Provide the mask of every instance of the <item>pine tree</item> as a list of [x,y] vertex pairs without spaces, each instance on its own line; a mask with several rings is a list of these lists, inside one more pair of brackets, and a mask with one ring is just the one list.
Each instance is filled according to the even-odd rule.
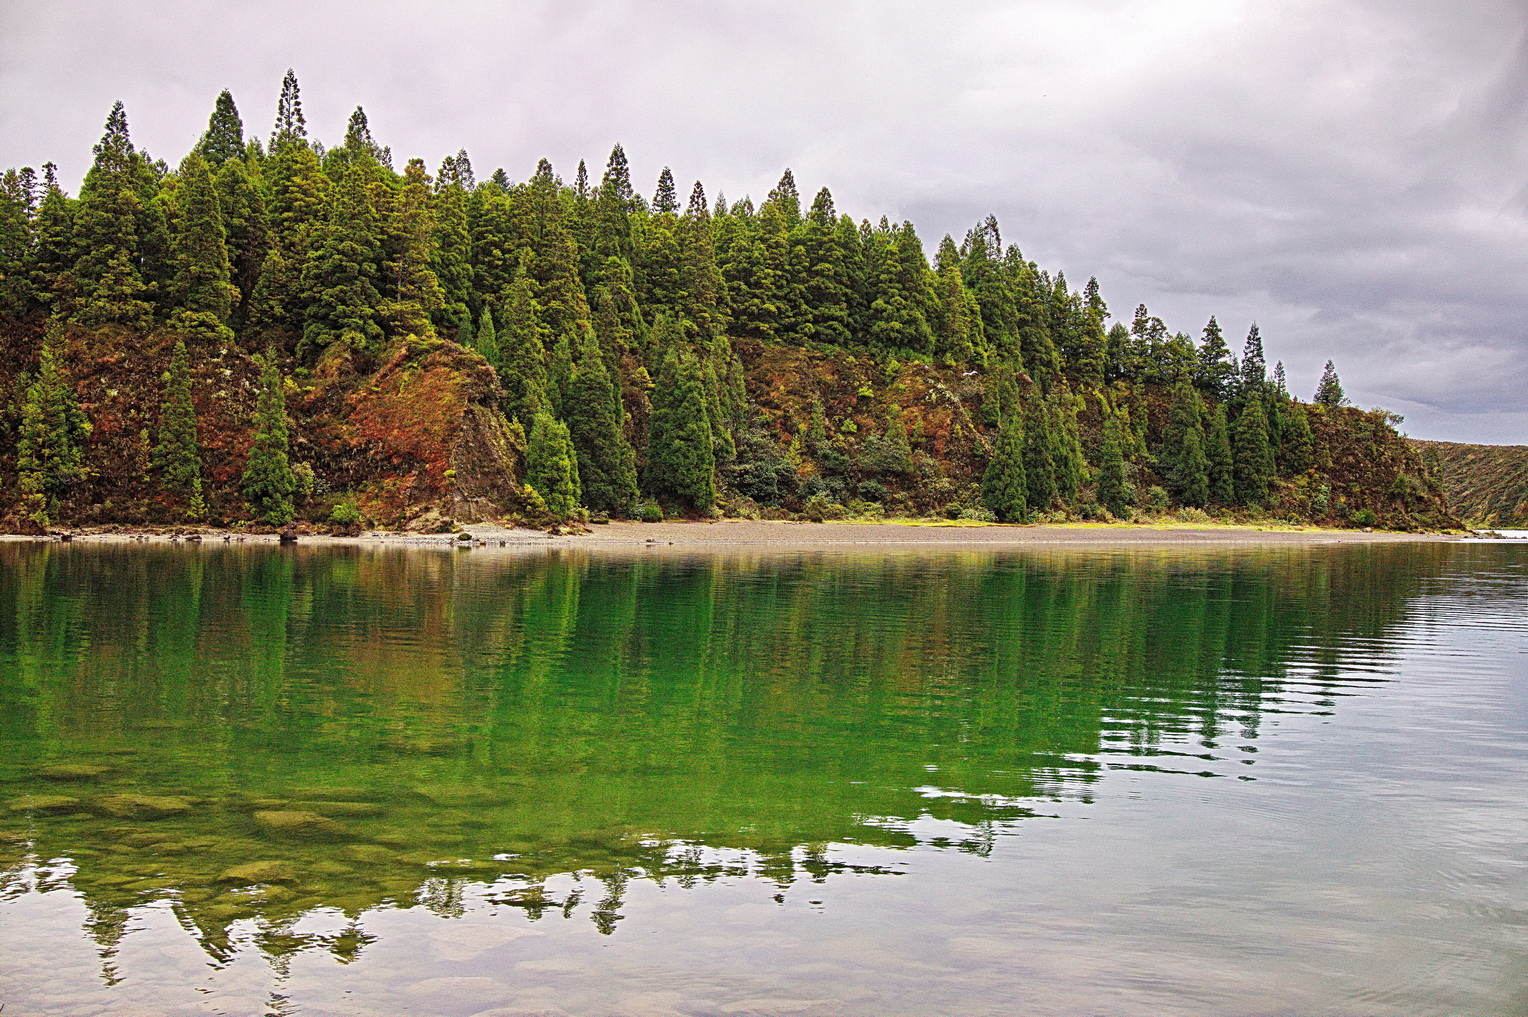
[[844,347],[852,342],[850,306],[852,283],[840,225],[830,191],[825,186],[817,194],[800,231],[800,244],[806,264],[804,298],[807,309],[807,318],[803,330],[805,339]]
[[429,330],[431,318],[445,308],[445,295],[433,266],[437,254],[436,219],[429,178],[421,159],[411,159],[406,166],[401,187],[387,223],[385,265],[389,293],[404,309],[397,314],[401,331],[418,334]]
[[545,412],[536,414],[528,443],[526,483],[540,495],[552,515],[561,521],[570,517],[581,499],[578,467],[568,427]]
[[[490,183],[472,192],[467,206],[468,228],[471,244],[470,264],[473,275],[470,290],[481,300],[500,303],[496,310],[501,310],[505,295],[518,273],[526,270],[527,256],[523,250],[523,227],[519,221],[520,211],[507,193],[497,186]],[[477,307],[470,299],[469,306]]]
[[59,516],[60,506],[71,487],[86,475],[82,445],[92,430],[71,385],[58,363],[54,339],[50,333],[40,350],[38,370],[31,383],[26,387],[21,409],[17,449],[18,472],[23,511],[36,527],[45,527]]
[[[435,229],[431,266],[443,291],[444,308],[440,317],[444,320],[455,321],[461,318],[475,302],[473,290],[472,239],[468,227],[468,195],[466,190],[454,177],[450,182],[446,181],[447,166],[443,166],[437,184]],[[454,174],[456,168],[452,160],[447,160]],[[470,175],[470,165],[466,171]]]
[[1238,370],[1216,319],[1212,316],[1204,328],[1202,341],[1198,351],[1194,382],[1204,393],[1216,402],[1224,402],[1235,394],[1238,377]]
[[1028,517],[1028,482],[1025,466],[1025,438],[1021,415],[1015,412],[1008,415],[999,430],[982,479],[981,490],[982,503],[999,521],[1007,523],[1022,523]]
[[1018,311],[1019,348],[1026,372],[1043,386],[1047,386],[1061,373],[1061,360],[1052,330],[1051,314],[1056,287],[1033,263],[1027,262],[1016,247],[1010,246],[1004,253],[1003,270],[1010,280]]
[[952,367],[963,366],[976,360],[979,346],[984,344],[973,340],[973,331],[980,326],[980,314],[974,296],[966,290],[960,266],[960,256],[952,238],[948,234],[943,238],[936,260],[936,296],[932,323],[935,355],[941,363]]
[[1185,505],[1200,507],[1207,502],[1210,487],[1209,461],[1205,453],[1205,436],[1200,413],[1199,395],[1186,379],[1181,379],[1174,388],[1168,423],[1159,460],[1169,490]]
[[1348,401],[1343,390],[1333,360],[1328,360],[1313,400],[1317,404],[1329,410],[1334,410],[1348,405]]
[[809,327],[810,316],[806,304],[807,282],[807,256],[804,249],[793,243],[793,225],[786,208],[780,201],[770,200],[761,205],[757,218],[758,236],[764,271],[763,278],[767,286],[764,296],[771,313],[768,319],[777,340],[798,343],[802,341]]
[[1027,489],[1027,505],[1035,511],[1042,512],[1050,510],[1057,493],[1056,475],[1057,469],[1054,456],[1054,440],[1046,404],[1037,394],[1023,408],[1024,426],[1023,456]]
[[225,89],[218,96],[206,130],[197,147],[199,153],[214,170],[230,159],[242,160],[245,149],[242,121],[230,92]]
[[1209,500],[1218,505],[1232,505],[1235,500],[1235,472],[1225,403],[1221,403],[1215,408],[1207,437],[1206,455],[1208,462]]
[[546,394],[552,414],[560,419],[566,416],[566,399],[571,385],[573,370],[573,335],[566,331],[555,337],[546,359]]
[[334,227],[325,221],[332,202],[332,185],[321,170],[317,154],[298,135],[273,140],[272,156],[264,169],[271,197],[268,206],[270,229],[269,250],[263,260],[250,298],[247,319],[252,326],[289,342],[304,331],[304,313],[314,294],[305,290],[303,276],[320,240]]
[[1073,506],[1086,473],[1086,463],[1083,452],[1077,415],[1079,401],[1063,383],[1054,387],[1050,396],[1052,418],[1051,427],[1054,444],[1053,458],[1056,466],[1057,495],[1065,507]]
[[991,427],[998,427],[1011,416],[1021,413],[1021,393],[1018,379],[1020,372],[1012,361],[1002,360],[992,366],[986,376],[982,404],[982,415],[984,423]]
[[674,212],[655,212],[651,215],[640,218],[637,233],[638,262],[637,269],[638,296],[643,307],[654,316],[666,314],[678,318],[682,316],[686,297],[678,219]]
[[652,495],[680,509],[708,514],[715,504],[715,460],[702,366],[692,354],[671,350],[665,356],[654,392],[654,402],[643,487]]
[[632,187],[627,159],[621,144],[616,144],[612,149],[593,209],[594,250],[597,261],[601,265],[610,257],[622,258],[629,264],[634,260],[634,246],[632,233],[631,216],[636,204],[636,198]]
[[693,186],[686,211],[678,223],[679,253],[682,297],[679,303],[679,312],[694,322],[703,338],[713,338],[723,334],[726,322],[722,306],[724,283],[718,266],[712,217],[708,211],[705,191],[699,180]]
[[176,269],[173,284],[174,299],[177,309],[171,324],[190,333],[222,341],[232,340],[233,335],[226,325],[238,292],[231,282],[226,231],[223,224],[218,193],[207,162],[194,151],[186,160],[176,198],[178,214],[172,250]]
[[479,320],[479,323],[474,335],[470,327],[470,318],[467,324],[467,337],[472,346],[482,355],[495,370],[502,373],[504,369],[502,353],[493,319],[491,308],[485,307]]
[[1269,440],[1267,412],[1261,399],[1249,399],[1237,417],[1232,435],[1234,493],[1236,502],[1249,507],[1261,506],[1267,499],[1270,485],[1275,476],[1274,454]]
[[930,274],[921,244],[911,223],[904,223],[894,234],[880,266],[878,293],[869,310],[869,339],[875,348],[886,351],[930,352],[934,341],[928,319],[933,293],[929,278]]
[[669,167],[665,166],[661,172],[652,204],[652,212],[657,215],[678,215],[678,203],[674,179]]
[[380,230],[364,170],[354,165],[345,171],[335,191],[334,207],[328,222],[320,229],[313,254],[303,270],[302,283],[308,302],[299,356],[311,365],[324,351],[337,344],[351,352],[366,354],[376,351],[384,335],[377,319],[381,297],[376,286],[381,258]]
[[58,187],[51,172],[33,224],[33,242],[25,264],[28,292],[39,308],[53,320],[61,320],[72,308],[77,292],[75,272],[74,213],[71,204]]
[[544,333],[532,294],[532,283],[523,273],[513,282],[505,310],[506,316],[498,333],[502,364],[500,378],[506,393],[503,403],[505,412],[509,417],[533,428],[536,415],[551,410],[547,390],[546,357]]
[[792,229],[801,221],[800,196],[792,170],[786,168],[777,184],[766,197],[766,202],[778,205],[785,217],[787,229]]
[[617,402],[615,389],[592,334],[585,335],[567,397],[567,424],[577,457],[583,502],[592,509],[622,516],[632,513],[638,495],[634,452],[623,434],[614,408]]
[[1100,461],[1098,470],[1097,493],[1099,503],[1113,515],[1122,518],[1127,515],[1132,500],[1126,475],[1126,465],[1124,455],[1124,435],[1119,414],[1110,413],[1104,423],[1100,451]]
[[26,265],[33,243],[32,219],[36,210],[35,173],[31,168],[6,170],[0,177],[0,317],[18,321],[31,307],[32,293]]
[[1287,405],[1284,414],[1284,422],[1280,429],[1280,439],[1277,459],[1280,471],[1287,476],[1296,476],[1304,473],[1312,467],[1314,453],[1314,438],[1305,407],[1299,403],[1295,402]]
[[1084,320],[1079,344],[1074,361],[1068,365],[1070,370],[1094,385],[1101,385],[1104,381],[1107,362],[1108,339],[1105,324],[1109,316],[1108,308],[1101,295],[1100,288],[1096,278],[1090,278],[1084,292],[1083,316]]
[[968,234],[963,246],[964,262],[962,266],[963,279],[975,298],[982,318],[984,336],[993,354],[1013,360],[1020,358],[1018,311],[1012,284],[1003,266],[1001,234],[995,217],[990,216]]
[[1199,430],[1191,429],[1185,432],[1174,477],[1175,492],[1180,502],[1186,506],[1201,507],[1208,503],[1210,490],[1209,461],[1204,451],[1204,441]]
[[283,378],[273,352],[263,358],[259,393],[254,420],[254,433],[241,483],[242,490],[251,510],[258,519],[271,526],[282,526],[294,519],[293,494],[297,485],[289,460],[289,442]]
[[729,214],[718,219],[717,254],[725,289],[726,306],[732,322],[732,333],[741,338],[770,341],[777,337],[780,312],[778,293],[782,283],[778,278],[777,260],[767,257],[762,225],[745,198],[733,205]]
[[247,323],[254,290],[258,282],[261,269],[270,247],[270,231],[265,200],[262,191],[251,177],[242,157],[226,160],[217,171],[216,180],[220,212],[225,231],[230,282],[237,292],[229,324],[237,331]]
[[74,267],[81,301],[74,318],[83,324],[147,325],[151,311],[150,296],[140,270],[139,220],[144,210],[137,179],[137,155],[132,146],[124,107],[120,101],[115,104],[107,120],[105,134],[95,148],[95,161],[85,180],[74,221],[74,243],[79,255]]
[[1266,362],[1263,345],[1257,324],[1253,323],[1248,334],[1240,364],[1241,370],[1240,384],[1242,393],[1249,397],[1260,396],[1267,384]]
[[295,142],[301,142],[305,145],[306,132],[305,119],[301,108],[300,91],[297,79],[293,70],[289,67],[284,76],[278,101],[278,111],[271,139],[271,150],[274,154],[279,147]]
[[177,341],[170,369],[162,376],[166,391],[161,411],[157,442],[153,454],[153,464],[158,472],[163,489],[175,497],[185,517],[196,519],[206,514],[203,496],[202,466],[195,411],[192,399],[188,354],[184,341]]

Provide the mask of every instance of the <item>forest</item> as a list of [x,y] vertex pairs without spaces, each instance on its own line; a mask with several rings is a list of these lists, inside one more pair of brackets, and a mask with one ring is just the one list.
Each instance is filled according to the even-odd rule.
[[1457,526],[1438,481],[1384,411],[1350,407],[1332,362],[1309,402],[1288,392],[1282,363],[1270,369],[1253,323],[1237,356],[1214,317],[1193,337],[1137,306],[1128,320],[1113,317],[1094,278],[1080,289],[1025,258],[992,217],[938,243],[932,261],[913,224],[840,215],[826,186],[806,200],[788,168],[762,201],[711,199],[698,180],[685,198],[667,168],[646,199],[616,144],[597,181],[582,161],[568,183],[543,159],[524,182],[498,168],[481,180],[463,149],[430,171],[418,157],[397,165],[358,106],[336,147],[309,138],[296,75],[286,73],[268,138],[249,135],[230,92],[218,95],[204,133],[176,167],[133,146],[125,107],[115,104],[77,197],[64,193],[53,165],[6,170],[0,181],[0,527],[39,534],[54,526],[134,523],[444,529],[487,518],[545,526],[592,519],[933,517],[1004,522],[1221,517],[1415,529]]

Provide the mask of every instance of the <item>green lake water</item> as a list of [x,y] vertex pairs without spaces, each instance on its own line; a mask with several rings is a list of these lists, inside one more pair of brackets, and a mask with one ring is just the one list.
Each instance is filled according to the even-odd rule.
[[0,545],[0,999],[6,1017],[102,1014],[506,1015],[1528,1014],[1528,544],[1345,545],[1275,549],[671,554],[24,544]]

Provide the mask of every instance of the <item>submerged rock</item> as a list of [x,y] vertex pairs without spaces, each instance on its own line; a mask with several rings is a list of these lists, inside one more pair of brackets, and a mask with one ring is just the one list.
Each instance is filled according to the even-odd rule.
[[390,864],[396,860],[394,853],[381,845],[371,844],[357,844],[348,846],[345,850],[345,856],[354,862],[369,865],[379,865]]
[[351,834],[348,828],[335,820],[311,811],[299,810],[261,810],[253,813],[252,817],[257,826],[264,832],[273,836],[297,839],[328,840],[348,838]]
[[37,772],[42,779],[58,782],[96,781],[112,772],[110,767],[97,765],[78,763],[60,763],[40,768]]
[[100,810],[113,817],[136,819],[155,819],[184,814],[190,811],[192,804],[191,800],[183,797],[128,794],[115,794],[102,799],[97,803]]
[[380,817],[386,814],[386,808],[378,803],[359,801],[342,801],[331,800],[295,803],[295,807],[331,817],[362,818]]
[[218,875],[216,882],[244,885],[271,884],[294,884],[298,881],[295,871],[290,864],[282,861],[267,860],[247,863],[231,867]]
[[48,813],[53,814],[73,812],[80,808],[82,802],[77,798],[54,795],[30,795],[11,800],[8,805],[9,811],[20,813]]

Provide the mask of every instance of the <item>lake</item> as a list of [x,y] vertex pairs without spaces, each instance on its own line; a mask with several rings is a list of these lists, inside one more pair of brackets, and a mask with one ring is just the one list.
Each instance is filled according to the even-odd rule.
[[691,553],[0,543],[0,998],[6,1017],[101,1014],[492,1015],[1528,1014],[1528,544],[1466,542],[1215,549]]

